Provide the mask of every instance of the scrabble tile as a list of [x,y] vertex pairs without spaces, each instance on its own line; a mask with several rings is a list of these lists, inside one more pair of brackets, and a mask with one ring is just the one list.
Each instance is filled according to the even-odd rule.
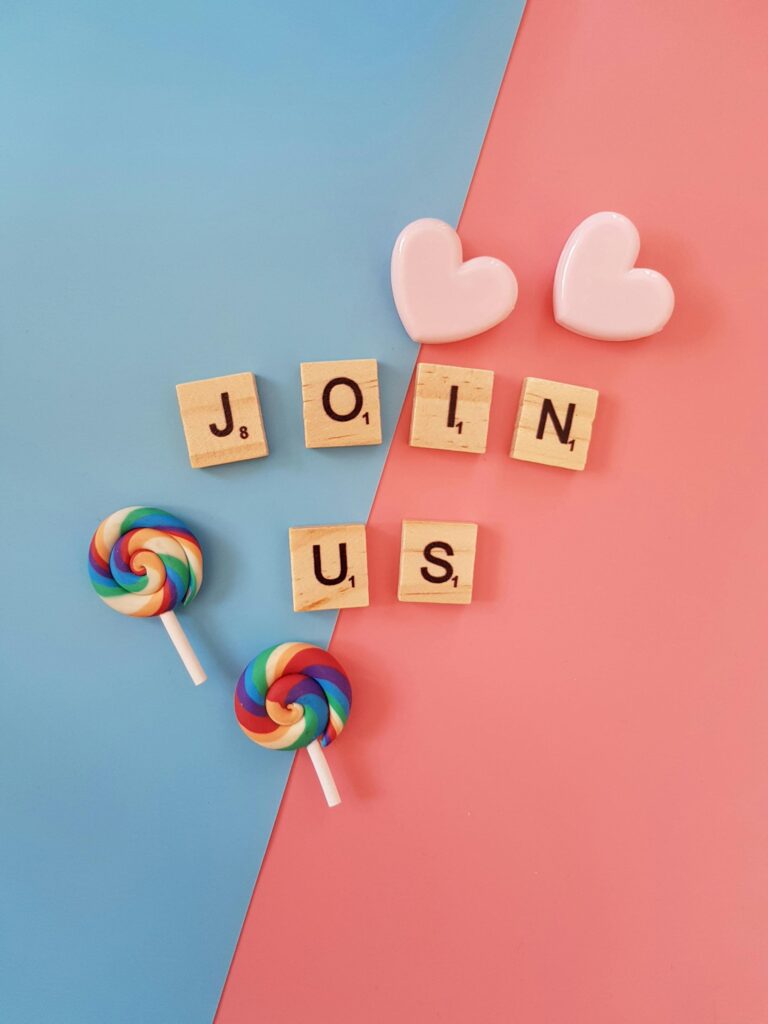
[[290,528],[289,533],[294,612],[359,607],[365,607],[369,604],[366,535],[365,526],[361,524]]
[[377,445],[382,442],[377,360],[372,359],[301,363],[301,373],[305,442],[307,448]]
[[176,390],[191,466],[199,468],[268,456],[268,447],[261,412],[255,377],[251,372],[179,384]]
[[524,378],[510,456],[516,459],[576,470],[583,470],[586,462],[599,393],[593,389],[535,378]]
[[486,448],[494,375],[493,371],[422,363],[417,368],[409,445],[416,447],[484,453]]
[[473,578],[478,526],[473,523],[405,520],[402,529],[398,597],[400,601],[449,604],[469,604],[472,599]]

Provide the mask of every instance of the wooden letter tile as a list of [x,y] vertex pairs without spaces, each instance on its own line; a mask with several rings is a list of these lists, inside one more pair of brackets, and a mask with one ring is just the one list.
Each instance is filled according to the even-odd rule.
[[198,468],[263,457],[269,454],[262,418],[255,377],[252,373],[247,372],[177,385],[176,390],[191,466]]
[[450,604],[469,604],[472,599],[473,578],[478,526],[474,523],[418,521],[407,520],[403,522],[402,533],[398,595],[399,601]]
[[491,370],[467,368],[421,363],[417,368],[409,445],[416,447],[484,453],[486,447],[494,374]]
[[583,470],[586,463],[599,392],[593,389],[535,378],[524,378],[510,456],[516,459],[576,470]]
[[365,607],[369,605],[366,537],[365,526],[360,524],[289,528],[289,534],[294,612],[359,607]]
[[372,359],[301,363],[301,373],[305,442],[307,448],[377,445],[382,442],[377,360]]

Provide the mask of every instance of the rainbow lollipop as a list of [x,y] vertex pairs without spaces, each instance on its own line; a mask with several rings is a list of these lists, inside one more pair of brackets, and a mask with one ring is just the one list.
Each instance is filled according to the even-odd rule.
[[207,678],[173,610],[177,605],[190,603],[199,590],[202,580],[202,555],[198,541],[182,522],[166,512],[155,508],[135,506],[116,511],[100,524],[92,538],[89,551],[89,574],[94,589],[106,604],[123,614],[138,617],[159,616],[196,686]]
[[352,699],[350,682],[343,668],[327,651],[307,643],[288,642],[268,648],[247,664],[236,685],[234,701],[235,712],[239,725],[251,740],[270,749],[291,750],[306,746],[329,806],[340,804],[339,794],[323,751],[341,732],[348,718]]

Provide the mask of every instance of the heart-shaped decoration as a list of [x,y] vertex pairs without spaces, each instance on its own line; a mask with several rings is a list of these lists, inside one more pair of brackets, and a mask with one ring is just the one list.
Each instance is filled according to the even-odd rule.
[[515,275],[504,262],[484,255],[463,263],[461,239],[451,225],[436,219],[419,219],[405,227],[395,243],[391,264],[392,290],[398,313],[409,336],[417,343],[447,343],[474,336],[491,328],[506,318],[515,306],[518,290]]
[[634,267],[640,245],[639,233],[633,223],[623,215],[613,212],[599,212],[585,219],[571,234],[560,257],[555,276],[553,299],[555,320],[562,326],[578,334],[605,340],[629,340],[645,337],[658,332],[666,325],[674,309],[674,292],[668,280],[657,271]]

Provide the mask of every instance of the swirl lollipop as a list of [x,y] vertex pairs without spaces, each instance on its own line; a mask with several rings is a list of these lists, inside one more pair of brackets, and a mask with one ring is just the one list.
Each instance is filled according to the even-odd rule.
[[95,591],[108,606],[124,614],[136,617],[159,616],[195,685],[205,682],[206,676],[173,610],[177,605],[190,603],[199,590],[202,580],[202,555],[198,541],[182,521],[157,508],[133,506],[114,512],[101,523],[94,534],[89,549],[89,575]]
[[235,712],[239,725],[251,740],[270,749],[291,750],[306,746],[329,806],[340,804],[340,798],[323,751],[340,733],[347,721],[351,704],[351,685],[343,668],[327,651],[306,643],[288,642],[268,648],[247,664],[236,685],[234,701]]

